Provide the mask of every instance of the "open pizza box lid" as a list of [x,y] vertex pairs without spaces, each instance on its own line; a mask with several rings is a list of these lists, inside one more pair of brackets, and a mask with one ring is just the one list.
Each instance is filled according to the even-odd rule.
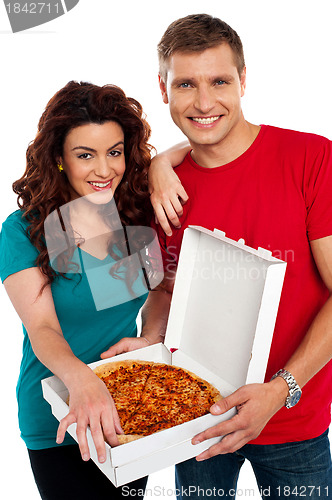
[[[169,363],[188,369],[217,387],[223,396],[227,396],[243,384],[257,382],[263,382],[287,263],[273,257],[271,252],[260,248],[256,250],[245,245],[243,239],[237,242],[228,238],[219,230],[210,231],[193,225],[185,230],[181,250],[165,340],[165,344],[158,344],[117,356],[111,360],[134,359]],[[180,425],[114,448],[107,445],[107,461],[103,464],[99,464],[89,429],[87,433],[91,457],[113,483],[119,486],[138,478],[195,456],[220,440],[218,436],[195,446],[190,443],[194,435],[232,416],[235,410],[230,411],[217,417],[209,414]],[[53,413],[59,421],[68,413],[67,399],[68,391],[58,377],[51,377],[42,381],[44,397],[51,404]],[[67,430],[76,439],[76,423]],[[90,364],[91,369],[111,359]]]
[[237,388],[247,383],[263,382],[265,374],[286,267],[286,263],[272,256],[272,252],[262,248],[254,249],[245,245],[244,240],[235,241],[226,237],[225,233],[216,229],[212,232],[201,227],[189,226],[184,233],[165,340],[165,345],[169,348],[177,348]]

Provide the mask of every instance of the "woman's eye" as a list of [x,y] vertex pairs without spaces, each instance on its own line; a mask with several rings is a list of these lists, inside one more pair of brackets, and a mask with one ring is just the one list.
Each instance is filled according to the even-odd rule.
[[121,151],[117,150],[113,150],[111,151],[110,151],[109,155],[113,157],[116,157],[121,155],[122,153]]
[[77,156],[79,157],[77,158],[82,159],[87,159],[91,157],[91,154],[89,153],[83,153]]

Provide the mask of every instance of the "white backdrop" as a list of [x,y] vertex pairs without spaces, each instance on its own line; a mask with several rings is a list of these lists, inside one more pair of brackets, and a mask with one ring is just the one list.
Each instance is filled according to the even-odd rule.
[[[188,14],[205,12],[220,17],[237,30],[243,41],[247,66],[247,89],[243,104],[246,118],[255,124],[264,123],[321,134],[332,139],[331,113],[332,107],[331,86],[332,10],[330,0],[277,0],[211,0],[183,2],[168,2],[125,0],[118,2],[110,0],[80,0],[79,4],[67,14],[49,23],[21,33],[12,34],[3,3],[0,4],[0,33],[1,77],[0,81],[1,145],[0,222],[16,208],[16,200],[10,185],[24,172],[26,147],[35,134],[38,120],[49,98],[69,80],[84,80],[98,84],[115,83],[142,103],[153,130],[151,142],[159,151],[184,138],[170,120],[167,107],[161,102],[157,81],[156,45],[170,21]],[[0,419],[3,464],[0,497],[17,499],[24,495],[32,500],[39,497],[31,475],[24,445],[19,436],[16,414],[15,388],[21,354],[22,333],[20,323],[2,287],[0,293],[2,347],[0,373],[2,402]],[[161,496],[164,486],[164,496],[172,498],[173,472],[172,468],[152,476],[149,483],[149,496]],[[241,475],[239,486],[241,497],[258,497],[251,471],[247,465]]]

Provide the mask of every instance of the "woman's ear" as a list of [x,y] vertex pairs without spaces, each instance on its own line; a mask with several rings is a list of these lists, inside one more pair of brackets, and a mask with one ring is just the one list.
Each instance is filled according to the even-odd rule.
[[62,172],[64,170],[63,166],[63,162],[61,157],[60,157],[56,159],[57,163],[57,166],[59,171]]

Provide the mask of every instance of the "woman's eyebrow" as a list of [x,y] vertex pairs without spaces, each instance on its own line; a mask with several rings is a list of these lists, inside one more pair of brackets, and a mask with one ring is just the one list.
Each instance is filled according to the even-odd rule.
[[[72,151],[79,149],[83,149],[92,152],[96,152],[96,150],[87,146],[77,146],[73,148]],[[124,144],[124,141],[119,141],[109,148],[107,149],[110,150],[121,144]]]

